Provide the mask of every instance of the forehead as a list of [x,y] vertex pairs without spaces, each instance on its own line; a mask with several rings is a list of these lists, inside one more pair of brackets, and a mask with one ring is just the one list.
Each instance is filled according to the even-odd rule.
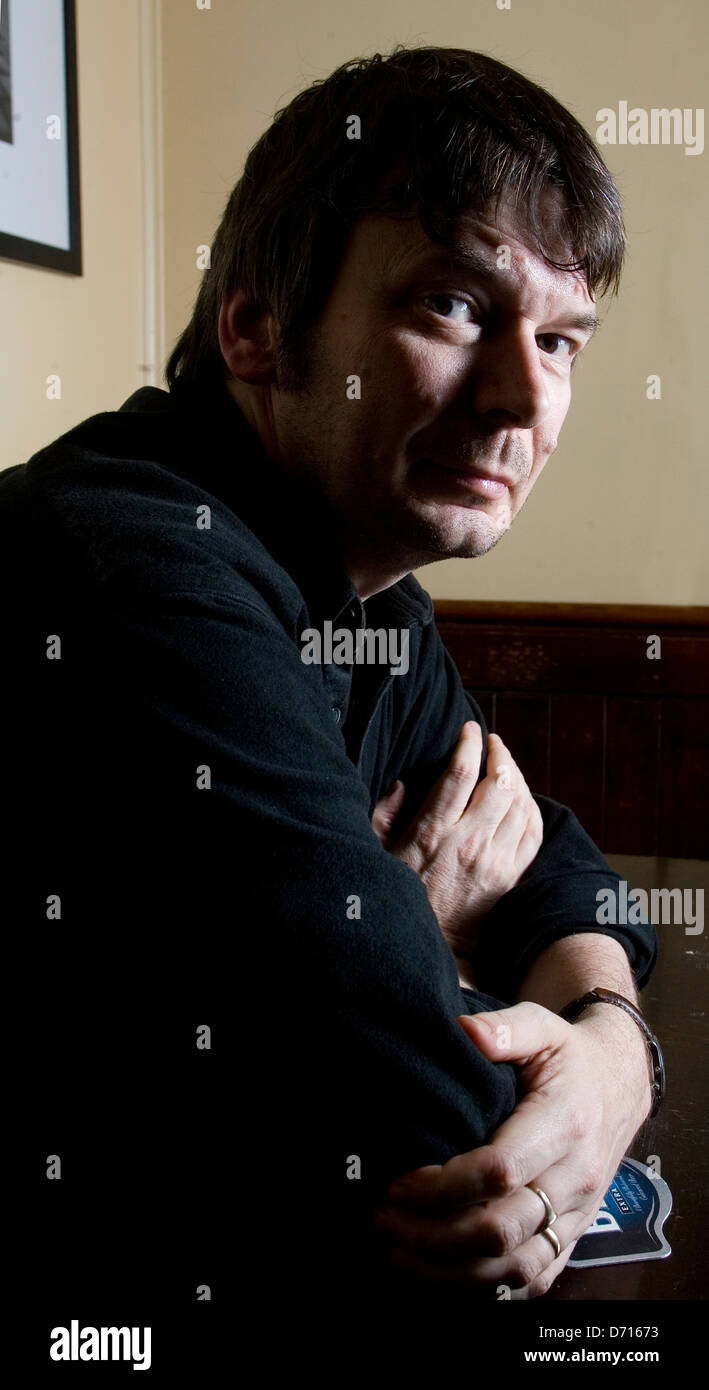
[[[370,281],[393,287],[416,281],[418,277],[454,275],[459,283],[466,278],[507,299],[527,299],[530,295],[546,303],[562,300],[590,309],[594,302],[582,272],[562,270],[549,265],[534,244],[531,234],[521,220],[503,208],[493,218],[484,214],[462,213],[457,220],[448,245],[443,246],[430,240],[418,219],[398,219],[374,215],[365,217],[354,228],[345,259],[355,277],[360,272]],[[554,256],[561,261],[571,259],[570,250],[551,238]]]

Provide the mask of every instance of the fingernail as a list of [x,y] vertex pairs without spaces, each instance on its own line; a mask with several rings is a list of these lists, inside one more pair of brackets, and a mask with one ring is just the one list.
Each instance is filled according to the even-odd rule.
[[478,1013],[473,1015],[465,1015],[457,1016],[457,1022],[464,1018],[477,1024],[482,1024],[491,1035],[495,1035],[496,1029],[494,1025],[490,1023],[484,1015]]

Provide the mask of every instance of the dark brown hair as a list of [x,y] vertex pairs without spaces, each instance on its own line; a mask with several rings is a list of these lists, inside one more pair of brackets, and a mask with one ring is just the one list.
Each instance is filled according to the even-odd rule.
[[[195,381],[223,376],[226,370],[218,344],[217,325],[222,299],[240,286],[255,314],[270,310],[279,325],[279,360],[294,389],[305,378],[302,353],[308,331],[317,320],[336,277],[350,230],[367,212],[417,216],[430,239],[445,245],[461,212],[494,212],[503,198],[509,201],[540,253],[553,267],[584,272],[590,293],[597,297],[618,286],[626,244],[619,193],[595,146],[579,122],[552,96],[517,72],[486,55],[461,49],[397,46],[389,55],[352,59],[301,93],[282,109],[248,155],[243,175],[232,191],[211,249],[211,268],[204,273],[191,320],[174,347],[165,370],[170,389],[178,378]],[[549,187],[561,190],[552,226],[544,207]],[[356,115],[361,123],[361,139],[347,138],[348,120]],[[568,260],[554,259],[560,246],[567,248]]]

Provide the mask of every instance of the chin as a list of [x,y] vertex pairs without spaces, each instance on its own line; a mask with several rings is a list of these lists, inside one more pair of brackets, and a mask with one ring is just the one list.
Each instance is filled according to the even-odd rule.
[[391,512],[379,535],[379,543],[383,541],[387,551],[391,551],[393,545],[402,560],[413,568],[448,558],[475,558],[485,554],[496,545],[511,523],[506,517],[494,520],[478,509],[471,515],[471,508],[455,508],[455,515],[441,515],[441,510],[415,509],[408,507]]
[[429,533],[426,539],[419,536],[418,545],[412,544],[412,552],[417,552],[417,559],[414,568],[433,562],[456,558],[468,559],[480,557],[492,549],[497,543],[503,532],[488,535],[484,537],[477,535],[454,538],[454,537]]
[[489,552],[497,543],[501,536],[497,535],[486,541],[477,539],[462,543],[458,546],[448,550],[446,555],[450,558],[474,558],[479,557]]
[[438,534],[438,550],[452,558],[472,558],[483,555],[494,547],[508,528],[506,526],[494,527],[490,525],[460,528],[456,527],[442,528]]

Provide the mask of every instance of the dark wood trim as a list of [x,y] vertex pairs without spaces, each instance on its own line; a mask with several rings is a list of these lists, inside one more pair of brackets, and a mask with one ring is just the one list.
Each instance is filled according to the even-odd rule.
[[[437,626],[460,671],[465,685],[480,689],[560,694],[593,694],[631,696],[678,696],[684,699],[709,698],[709,608],[650,608],[638,605],[601,605],[492,603],[445,600],[434,603]],[[661,658],[650,659],[648,640],[653,635],[661,638]]]
[[[709,858],[709,608],[634,605],[506,603],[436,599],[434,607],[438,630],[457,666],[464,685],[477,702],[491,732],[498,732],[508,745],[531,788],[571,807],[597,844],[607,853]],[[660,658],[652,657],[648,637],[660,637]]]
[[433,599],[436,618],[451,621],[473,621],[479,618],[487,621],[574,626],[601,625],[648,628],[654,630],[653,626],[709,629],[709,606],[688,606],[576,603],[554,603]]

